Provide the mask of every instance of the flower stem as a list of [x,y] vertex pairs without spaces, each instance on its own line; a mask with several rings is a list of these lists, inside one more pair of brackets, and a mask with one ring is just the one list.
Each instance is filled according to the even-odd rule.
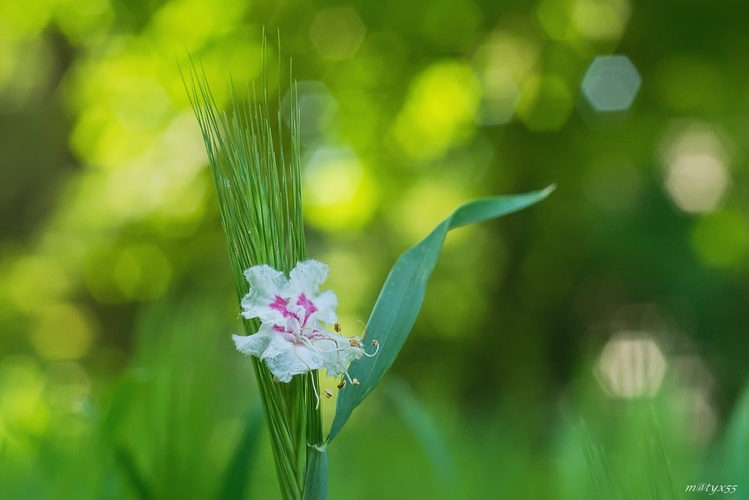
[[[243,271],[257,264],[266,264],[288,274],[297,262],[305,260],[306,254],[302,212],[299,112],[295,85],[290,90],[289,142],[285,144],[280,110],[276,117],[276,127],[272,125],[267,78],[263,79],[262,98],[258,100],[254,86],[247,86],[242,93],[231,88],[231,114],[220,111],[211,92],[204,73],[191,64],[189,81],[184,81],[202,133],[212,172],[237,293],[240,300],[249,290]],[[297,375],[287,384],[277,382],[265,364],[253,356],[252,361],[269,430],[276,467],[283,499],[303,499],[311,445],[318,446],[323,442],[319,399],[319,379],[316,371],[308,375]],[[256,320],[244,319],[243,324],[247,336],[257,332],[259,325]]]

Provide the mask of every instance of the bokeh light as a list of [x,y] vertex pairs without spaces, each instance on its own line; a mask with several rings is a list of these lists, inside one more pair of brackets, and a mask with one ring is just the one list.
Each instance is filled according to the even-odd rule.
[[338,147],[321,147],[308,155],[304,162],[303,177],[305,191],[304,202],[308,220],[320,228],[334,230],[359,228],[365,225],[373,215],[373,199],[376,195],[377,189],[372,178],[368,176],[359,158],[350,148]]
[[577,0],[573,2],[572,13],[572,25],[582,37],[594,40],[618,40],[626,28],[631,9],[628,0]]
[[662,148],[662,152],[665,169],[664,183],[666,190],[674,204],[683,211],[691,213],[710,212],[719,206],[731,184],[731,177],[726,165],[727,153],[718,136],[709,126],[701,124],[689,124],[675,127],[665,136]]
[[[749,37],[739,8],[728,11],[704,2],[664,9],[662,5],[628,0],[542,0],[517,4],[483,1],[280,3],[267,0],[113,2],[109,0],[0,1],[0,494],[13,498],[132,496],[132,470],[142,474],[153,498],[214,497],[238,442],[252,437],[252,368],[234,355],[228,333],[238,331],[235,296],[205,148],[180,75],[191,61],[204,70],[219,108],[228,103],[232,79],[237,88],[252,80],[261,89],[265,32],[270,106],[274,117],[281,97],[282,131],[288,139],[289,82],[299,81],[305,226],[310,255],[331,265],[330,287],[338,293],[345,333],[361,334],[382,282],[397,256],[469,198],[535,190],[556,182],[558,189],[544,203],[511,217],[449,232],[411,337],[380,388],[350,421],[350,429],[331,447],[331,498],[615,498],[589,489],[591,477],[607,478],[622,471],[591,474],[578,427],[607,428],[631,444],[658,437],[671,455],[675,477],[727,463],[746,449],[747,274],[749,272],[749,212],[745,201]],[[271,452],[261,435],[246,496],[253,499],[277,496]],[[454,460],[454,485],[437,473],[423,432],[441,431]],[[634,418],[623,425],[611,413],[632,417],[643,406],[660,424],[660,435]],[[406,380],[414,399],[398,405],[398,379]],[[623,313],[623,304],[646,303],[655,313]],[[413,433],[415,416],[431,413],[432,425]],[[322,401],[329,420],[335,401]],[[622,484],[648,484],[626,476]]]
[[44,397],[45,381],[41,370],[37,361],[29,356],[8,356],[0,359],[0,440],[6,450],[9,446],[20,445],[26,449],[25,443],[18,443],[25,435],[40,436],[48,429],[50,417],[49,409],[45,403]]
[[95,320],[86,308],[69,304],[60,304],[45,308],[39,318],[39,322],[31,333],[31,341],[38,354],[45,360],[59,361],[78,360],[87,355],[93,346],[98,330]]
[[414,159],[432,159],[444,153],[447,149],[464,141],[472,135],[474,119],[480,99],[480,91],[473,71],[468,65],[455,61],[436,62],[423,71],[412,83],[407,101],[396,119],[394,131],[395,137],[404,152]]
[[512,119],[520,99],[522,85],[533,70],[539,54],[539,43],[530,30],[496,30],[477,50],[474,56],[474,63],[482,89],[481,111],[478,118],[481,124],[494,125],[506,123]]
[[666,361],[656,342],[644,332],[619,332],[612,337],[604,348],[598,360],[596,368],[601,385],[608,394],[621,398],[654,397],[660,388],[666,369]]
[[420,183],[414,186],[399,200],[394,203],[391,211],[392,223],[398,235],[402,236],[402,245],[408,245],[422,238],[454,210],[459,200],[464,199],[464,194],[459,185],[452,183],[443,183],[431,182],[429,183]]
[[313,45],[324,59],[333,60],[349,59],[355,55],[365,36],[366,28],[356,11],[351,7],[331,7],[318,12],[312,24],[309,35]]
[[691,235],[692,247],[702,262],[711,267],[728,268],[738,265],[749,255],[749,230],[741,215],[732,210],[724,210],[705,215],[695,222]]
[[541,25],[549,37],[555,40],[618,40],[624,32],[628,22],[631,8],[627,0],[572,0],[562,1],[544,0],[539,5],[536,11],[536,15]]
[[[304,144],[313,145],[321,141],[330,130],[335,121],[338,108],[338,103],[324,83],[319,81],[302,81],[296,83],[297,93],[297,100],[301,120],[299,124],[301,137]],[[283,118],[287,125],[290,125],[292,97],[289,89],[282,100]]]
[[581,86],[582,92],[587,101],[596,112],[603,113],[622,112],[628,110],[632,105],[638,93],[642,80],[637,70],[628,57],[621,55],[597,56],[589,66],[583,78]]
[[670,362],[673,384],[678,388],[673,394],[673,404],[677,412],[689,416],[688,428],[690,439],[700,446],[708,445],[719,424],[718,408],[715,403],[715,378],[698,354],[684,354],[671,358]]

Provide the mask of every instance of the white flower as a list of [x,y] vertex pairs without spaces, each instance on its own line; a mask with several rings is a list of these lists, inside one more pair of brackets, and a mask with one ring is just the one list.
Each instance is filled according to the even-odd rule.
[[313,260],[299,262],[291,272],[289,279],[282,273],[266,265],[254,266],[244,272],[250,286],[250,291],[242,300],[242,315],[246,318],[259,318],[262,324],[257,333],[249,336],[232,335],[238,351],[248,355],[252,354],[265,361],[273,374],[282,382],[289,382],[294,375],[306,373],[317,369],[326,368],[328,377],[345,374],[349,363],[365,354],[359,337],[348,338],[328,330],[324,325],[337,325],[337,297],[332,291],[318,292],[328,273],[328,267],[323,263]]

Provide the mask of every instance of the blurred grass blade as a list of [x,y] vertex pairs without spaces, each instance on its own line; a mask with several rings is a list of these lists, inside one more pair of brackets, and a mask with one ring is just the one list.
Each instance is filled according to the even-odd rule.
[[444,486],[451,485],[455,475],[455,471],[451,453],[443,436],[429,411],[413,392],[407,382],[400,377],[392,377],[387,385],[387,395],[396,410],[400,412],[401,416],[414,437],[430,460],[436,478]]
[[320,449],[316,448],[310,448],[308,459],[307,472],[305,482],[303,500],[325,500],[327,497],[328,484],[327,486],[328,472],[328,457],[326,448]]
[[734,483],[749,480],[749,384],[747,384],[734,410],[729,422],[724,443],[725,463],[724,470],[728,472],[727,477],[733,478]]
[[121,447],[116,447],[114,451],[116,460],[121,467],[130,483],[138,498],[142,500],[148,500],[152,499],[151,489],[148,484],[143,475],[139,470],[131,454],[125,449]]
[[[595,491],[595,498],[615,498],[645,500],[675,500],[679,498],[679,490],[674,481],[674,472],[672,466],[672,453],[664,440],[664,433],[658,421],[658,417],[649,401],[645,407],[630,406],[627,425],[632,428],[614,434],[616,439],[612,440],[594,436],[586,422],[581,420],[578,432],[592,484]],[[637,435],[638,439],[620,439],[628,435]]]
[[262,407],[258,405],[252,410],[248,416],[245,428],[243,435],[227,468],[226,473],[221,491],[220,499],[230,500],[244,497],[244,492],[250,479],[249,471],[251,463],[257,454],[259,440],[264,423],[264,416]]
[[420,242],[401,255],[391,270],[381,291],[367,325],[367,341],[374,340],[379,342],[380,349],[378,354],[372,358],[364,357],[352,363],[349,369],[350,377],[359,379],[360,385],[349,384],[338,393],[336,412],[328,439],[332,440],[340,431],[352,412],[375,387],[392,364],[410,332],[422,304],[428,280],[435,265],[448,231],[457,227],[498,217],[518,211],[544,199],[555,188],[551,186],[543,190],[519,195],[487,198],[471,201],[461,206]]

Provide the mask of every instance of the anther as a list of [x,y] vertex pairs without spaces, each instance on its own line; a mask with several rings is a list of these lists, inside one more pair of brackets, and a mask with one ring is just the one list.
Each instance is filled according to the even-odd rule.
[[368,357],[374,357],[379,351],[379,342],[374,339],[371,341],[371,345],[375,347],[375,351],[371,353],[367,353],[366,351],[363,351],[363,354]]
[[332,397],[333,395],[332,391],[331,391],[328,389],[327,388],[324,392],[325,395],[328,399]]

